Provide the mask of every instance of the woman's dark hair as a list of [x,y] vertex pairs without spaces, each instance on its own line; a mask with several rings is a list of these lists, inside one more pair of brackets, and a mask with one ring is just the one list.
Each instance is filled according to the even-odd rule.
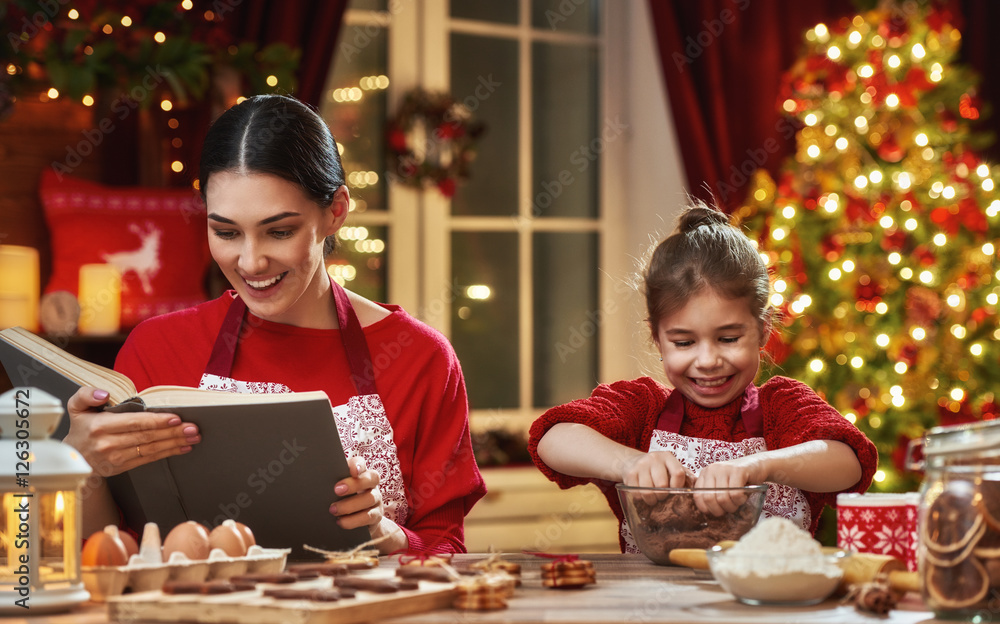
[[309,198],[322,208],[330,207],[338,188],[346,183],[336,142],[324,120],[310,107],[293,98],[281,95],[259,95],[248,98],[223,113],[210,128],[203,144],[199,174],[200,195],[205,199],[210,176],[216,172],[259,173],[271,174],[298,185]]
[[747,298],[752,314],[760,321],[761,337],[766,338],[770,328],[769,281],[767,268],[757,249],[739,229],[730,224],[726,213],[696,201],[680,214],[676,231],[659,243],[653,253],[643,278],[649,325],[655,341],[661,319],[678,311],[695,295],[710,288],[726,299]]

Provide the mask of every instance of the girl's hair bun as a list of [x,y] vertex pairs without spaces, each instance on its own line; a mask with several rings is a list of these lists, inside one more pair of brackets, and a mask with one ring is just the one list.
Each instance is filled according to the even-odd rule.
[[710,207],[700,201],[695,201],[691,206],[680,215],[677,228],[678,232],[683,233],[691,232],[701,226],[729,225],[729,216],[720,210]]

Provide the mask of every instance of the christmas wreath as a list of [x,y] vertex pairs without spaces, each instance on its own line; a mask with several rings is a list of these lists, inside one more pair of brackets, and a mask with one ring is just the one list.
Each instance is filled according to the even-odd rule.
[[429,92],[419,88],[406,93],[397,112],[387,123],[387,147],[389,171],[399,183],[416,188],[436,186],[445,197],[452,197],[460,180],[468,179],[470,165],[476,154],[475,145],[486,129],[483,123],[473,120],[469,108],[446,93]]

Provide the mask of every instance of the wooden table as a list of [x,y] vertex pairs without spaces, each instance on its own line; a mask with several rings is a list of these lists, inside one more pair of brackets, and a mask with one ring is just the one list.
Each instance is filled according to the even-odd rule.
[[[835,598],[813,607],[756,607],[744,605],[720,588],[709,572],[676,567],[655,565],[642,555],[600,554],[582,555],[595,564],[597,584],[578,590],[560,590],[545,588],[540,583],[539,565],[543,560],[531,555],[518,554],[503,556],[507,560],[522,564],[522,583],[504,611],[462,614],[450,621],[461,622],[562,623],[630,622],[683,624],[728,623],[783,624],[812,622],[833,623],[881,622],[894,624],[935,622],[917,595],[910,597],[886,618],[861,613],[851,606],[840,606]],[[388,620],[394,624],[442,622],[441,612]],[[465,555],[460,558],[479,557],[483,555]]]
[[[521,564],[523,582],[504,610],[488,612],[438,611],[386,620],[394,624],[407,624],[451,622],[570,623],[588,624],[598,622],[669,622],[673,624],[734,623],[760,624],[843,623],[927,624],[936,621],[917,596],[909,595],[898,608],[883,618],[859,612],[851,606],[841,606],[835,598],[811,607],[754,607],[741,604],[719,587],[709,572],[654,565],[641,555],[597,554],[582,556],[595,564],[597,584],[576,590],[546,588],[541,585],[539,567],[546,560],[526,554],[509,554],[503,559]],[[105,607],[89,603],[69,614],[33,617],[24,619],[6,618],[4,624],[108,624]],[[456,560],[473,561],[485,558],[484,554],[457,555]],[[384,565],[395,566],[395,559],[385,559]]]

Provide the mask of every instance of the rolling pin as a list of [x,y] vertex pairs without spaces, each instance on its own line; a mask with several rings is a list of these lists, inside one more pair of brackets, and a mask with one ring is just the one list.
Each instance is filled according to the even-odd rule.
[[890,589],[904,593],[910,591],[920,593],[921,585],[918,573],[908,571],[905,564],[900,560],[892,556],[866,553],[852,553],[838,562],[844,573],[840,587],[843,591],[850,586],[874,581],[883,577],[889,585]]
[[[874,581],[879,578],[885,578],[892,590],[903,592],[911,591],[920,592],[921,588],[918,573],[907,571],[904,563],[893,556],[864,553],[851,553],[850,555],[839,560],[838,564],[844,571],[840,589],[845,590],[850,586]],[[700,549],[681,548],[672,550],[669,555],[670,562],[675,565],[697,569],[709,569],[706,550]],[[720,546],[731,546],[734,542],[722,542]],[[833,548],[824,548],[824,552],[838,552]]]
[[[670,551],[668,557],[670,562],[675,565],[696,569],[701,569],[708,570],[709,566],[705,549],[687,548],[677,548]],[[736,544],[736,541],[720,541],[717,546],[723,548],[729,548]]]

